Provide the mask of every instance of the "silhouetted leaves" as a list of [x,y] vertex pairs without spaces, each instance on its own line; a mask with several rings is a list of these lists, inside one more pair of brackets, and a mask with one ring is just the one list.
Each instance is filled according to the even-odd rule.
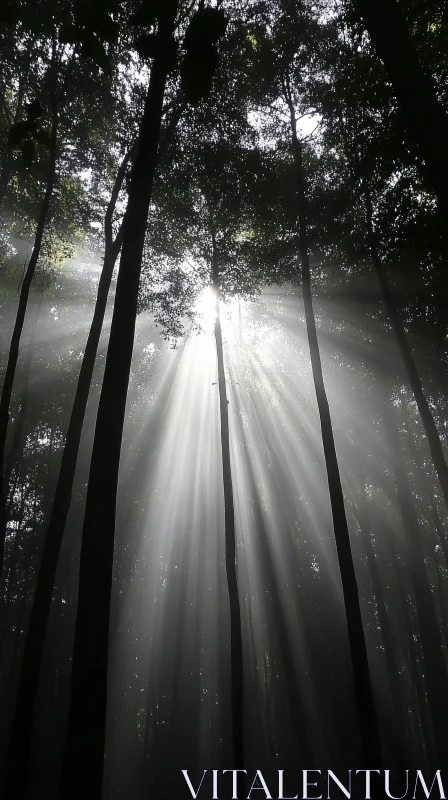
[[204,44],[216,44],[220,38],[224,36],[227,26],[227,21],[224,12],[220,9],[208,7],[197,11],[192,18],[188,26],[185,36],[184,45],[188,52],[199,47]]
[[185,35],[184,44],[186,54],[181,67],[181,86],[191,104],[196,104],[207,95],[210,90],[213,75],[218,66],[219,58],[216,43],[226,33],[227,21],[222,10],[213,8],[203,8],[194,14],[189,24]]
[[198,63],[185,57],[181,65],[181,86],[186,96],[191,104],[196,104],[208,94],[211,88],[212,76],[212,72],[204,70],[200,62]]
[[140,7],[129,19],[129,24],[138,26],[151,27],[156,24],[158,18],[161,12],[162,2],[157,3],[143,3]]
[[59,38],[62,43],[73,44],[79,44],[83,39],[83,31],[73,24],[63,24],[60,29]]
[[110,75],[112,71],[111,63],[105,50],[104,46],[95,35],[92,34],[88,36],[87,35],[81,49],[81,55],[85,57],[89,58],[107,74]]
[[175,69],[177,62],[178,44],[172,37],[162,39],[159,33],[156,34],[144,34],[137,38],[134,44],[134,47],[140,55],[144,58],[152,59],[158,57],[165,64],[168,71]]
[[31,127],[30,122],[26,120],[22,120],[15,124],[11,129],[8,136],[8,147],[13,149],[20,147],[25,137],[29,136],[31,132]]
[[19,22],[20,18],[20,10],[17,3],[12,0],[4,0],[0,7],[0,26],[8,26],[13,27]]
[[117,41],[119,32],[119,23],[114,21],[108,16],[103,15],[98,18],[93,17],[90,21],[90,29],[102,40],[109,43],[114,43]]
[[51,142],[50,137],[47,131],[39,129],[35,132],[34,137],[36,140],[46,148],[49,149],[51,145]]
[[38,119],[42,116],[43,112],[42,107],[39,101],[36,100],[29,104],[26,110],[27,116],[30,121],[34,121]]
[[8,137],[8,148],[15,150],[20,149],[22,154],[22,160],[26,167],[30,167],[35,157],[36,151],[35,142],[38,142],[46,148],[50,148],[50,138],[48,133],[43,129],[37,127],[38,121],[43,116],[43,110],[39,100],[35,100],[26,106],[26,112],[27,118],[18,122],[10,129]]

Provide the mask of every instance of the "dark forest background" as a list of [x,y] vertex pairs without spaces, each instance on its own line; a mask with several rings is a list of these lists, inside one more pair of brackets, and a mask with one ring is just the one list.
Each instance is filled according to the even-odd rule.
[[[448,468],[447,464],[448,8],[442,0],[90,0],[3,0],[0,10],[0,294],[2,389],[0,404],[0,792],[4,800],[105,800],[189,797],[181,768],[198,784],[204,768],[261,770],[276,781],[277,770],[332,769],[342,777],[350,767],[392,769],[400,796],[404,769],[421,769],[432,778],[448,756]],[[230,780],[219,796],[232,797]]]

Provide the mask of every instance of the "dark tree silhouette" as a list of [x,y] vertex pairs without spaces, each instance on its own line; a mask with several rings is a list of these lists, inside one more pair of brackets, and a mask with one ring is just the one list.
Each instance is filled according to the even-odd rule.
[[[88,486],[82,541],[68,732],[60,791],[61,800],[75,799],[87,789],[89,797],[100,798],[102,789],[107,691],[107,670],[110,600],[114,547],[115,513],[121,443],[134,336],[140,271],[147,219],[156,165],[166,79],[169,65],[161,52],[154,60],[137,143],[137,151],[132,170],[127,211],[124,222],[122,248],[108,352],[97,418]],[[159,22],[158,41],[172,40],[177,7],[175,0],[169,1]]]
[[368,0],[356,0],[356,6],[365,23],[379,56],[383,61],[411,133],[418,143],[434,190],[438,199],[440,211],[443,217],[445,228],[448,223],[448,151],[446,145],[448,137],[448,116],[438,100],[434,86],[421,65],[416,48],[404,17],[396,0],[382,0],[372,3]]
[[28,263],[21,287],[16,318],[14,326],[0,401],[0,576],[3,566],[6,526],[5,489],[3,477],[11,398],[19,353],[19,349],[25,318],[31,285],[39,258],[46,224],[55,181],[57,156],[57,138],[59,117],[58,100],[56,94],[56,62],[57,54],[56,43],[54,39],[52,48],[51,80],[52,84],[51,97],[51,125],[48,169],[46,187],[39,214],[32,254]]
[[225,551],[226,569],[230,606],[231,648],[231,678],[232,730],[234,769],[244,769],[244,735],[243,649],[240,602],[238,588],[236,553],[235,519],[231,465],[227,391],[224,364],[224,356],[219,303],[221,291],[219,276],[219,255],[214,227],[211,219],[212,253],[211,283],[216,297],[216,318],[214,327],[217,353],[221,440],[224,498],[225,524]]
[[425,395],[420,377],[403,325],[388,279],[384,265],[379,254],[377,236],[374,228],[372,198],[365,180],[363,186],[366,207],[367,233],[372,261],[379,281],[382,298],[387,310],[405,368],[423,423],[435,469],[438,476],[445,501],[448,507],[448,469],[438,431],[428,402]]
[[308,249],[306,198],[306,187],[303,163],[303,147],[297,135],[295,110],[288,75],[284,82],[284,95],[290,114],[292,146],[297,175],[297,199],[299,230],[299,249],[303,298],[313,377],[319,413],[333,519],[333,523],[343,590],[345,610],[353,671],[354,687],[362,743],[366,762],[380,764],[382,760],[376,710],[361,612],[358,587],[353,560],[341,481],[330,412],[324,381],[312,299],[310,264]]
[[123,222],[114,240],[112,229],[112,218],[131,154],[130,149],[124,156],[117,174],[105,217],[105,252],[103,266],[98,287],[96,304],[82,363],[68,428],[51,514],[46,533],[35,595],[27,633],[18,691],[18,695],[11,733],[4,790],[4,797],[26,797],[28,787],[30,751],[35,701],[39,683],[40,671],[59,555],[70,505],[82,430],[93,373],[107,304],[107,300],[114,267],[121,247]]

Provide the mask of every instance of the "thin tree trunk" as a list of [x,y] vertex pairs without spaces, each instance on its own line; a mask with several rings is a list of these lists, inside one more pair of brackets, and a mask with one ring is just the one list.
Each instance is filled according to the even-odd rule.
[[289,86],[287,82],[284,87],[291,118],[292,144],[297,174],[297,186],[299,233],[299,251],[301,266],[302,290],[313,377],[320,420],[324,453],[328,480],[335,538],[342,584],[354,683],[354,691],[365,761],[379,766],[382,762],[379,731],[361,612],[358,587],[353,560],[342,488],[329,406],[325,388],[312,300],[306,209],[306,194],[302,152],[302,146],[297,136],[295,111]]
[[448,223],[448,116],[438,101],[434,85],[423,69],[405,19],[396,0],[356,0],[357,11],[363,19],[379,56],[383,61],[398,100],[407,121],[411,133],[418,143],[425,162],[428,174],[439,202],[439,207],[446,227]]
[[214,330],[215,334],[218,368],[218,386],[219,392],[224,501],[225,525],[225,560],[230,609],[231,649],[231,689],[233,768],[244,769],[244,748],[243,703],[244,699],[243,686],[243,653],[241,612],[238,588],[236,557],[235,519],[231,465],[228,408],[219,303],[220,292],[217,247],[214,233],[212,233],[212,283],[216,298],[216,314]]
[[52,111],[52,123],[50,137],[50,144],[49,165],[46,189],[40,210],[33,250],[26,271],[21,287],[17,314],[12,336],[4,382],[0,402],[0,576],[3,565],[6,530],[6,502],[4,481],[3,476],[6,444],[10,411],[10,404],[18,357],[30,289],[39,257],[55,181],[58,120],[58,113],[56,103],[54,99]]
[[[157,159],[167,67],[163,57],[155,56],[139,134],[137,153],[132,171],[128,207],[124,222],[122,252],[107,357],[94,438],[81,547],[80,570],[67,741],[59,796],[61,800],[78,800],[82,796],[98,800],[102,792],[107,693],[107,674],[110,606],[114,549],[116,500],[122,436],[134,338],[141,264],[148,214]],[[159,24],[158,36],[162,39],[172,37],[177,9],[177,0],[168,0],[164,15]]]
[[50,518],[45,538],[35,595],[26,638],[15,713],[11,730],[4,790],[4,798],[19,800],[26,797],[29,779],[30,753],[34,711],[37,692],[59,555],[71,500],[82,429],[107,303],[113,271],[121,245],[123,222],[114,242],[112,238],[112,218],[131,154],[131,150],[126,153],[118,171],[105,217],[105,235],[106,245],[103,267],[98,287],[96,304],[80,372],[68,429]]
[[368,239],[372,261],[379,281],[382,298],[390,318],[391,323],[405,367],[411,388],[414,395],[427,437],[434,466],[438,476],[445,501],[448,507],[448,468],[437,428],[427,400],[425,396],[419,374],[403,326],[387,276],[383,263],[379,255],[377,240],[373,223],[373,211],[370,193],[364,182],[364,193],[366,201],[366,210]]

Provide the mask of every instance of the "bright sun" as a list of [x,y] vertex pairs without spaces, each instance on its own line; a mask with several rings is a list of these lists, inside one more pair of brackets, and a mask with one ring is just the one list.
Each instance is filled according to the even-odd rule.
[[198,322],[201,328],[207,333],[212,332],[216,316],[216,294],[212,287],[206,287],[201,293],[195,305],[195,310]]
[[[216,295],[214,289],[209,286],[202,291],[195,305],[195,310],[200,328],[206,333],[213,333],[216,316]],[[242,309],[246,302],[237,297],[232,297],[224,302],[220,302],[220,311],[221,323],[224,330],[228,331],[229,327],[235,326],[240,318]]]

